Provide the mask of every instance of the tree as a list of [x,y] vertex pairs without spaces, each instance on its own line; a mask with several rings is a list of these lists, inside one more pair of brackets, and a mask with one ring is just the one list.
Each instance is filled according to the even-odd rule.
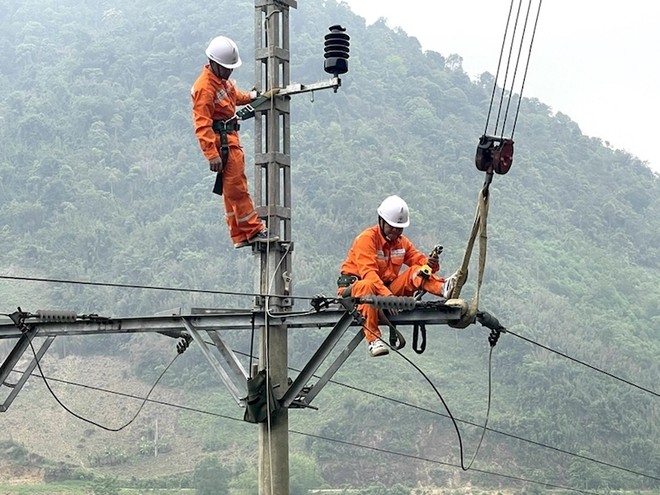
[[228,487],[228,482],[230,475],[229,470],[220,464],[219,460],[214,456],[209,456],[196,465],[193,477],[193,485],[198,495],[215,495],[219,493],[227,493]]
[[290,495],[307,495],[311,489],[317,489],[323,487],[325,483],[316,461],[307,455],[300,453],[295,453],[290,456]]
[[119,495],[120,491],[119,483],[117,477],[109,475],[107,475],[99,478],[94,481],[91,486],[91,490],[94,495]]

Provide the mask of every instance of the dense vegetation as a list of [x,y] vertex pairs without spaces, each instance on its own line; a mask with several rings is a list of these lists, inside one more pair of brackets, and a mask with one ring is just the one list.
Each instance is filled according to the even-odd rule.
[[[204,62],[203,49],[210,38],[222,31],[237,40],[246,64],[234,74],[242,88],[252,87],[253,1],[221,0],[212,9],[199,2],[26,0],[0,3],[0,226],[3,275],[253,292],[256,264],[249,252],[232,250],[217,198],[210,193],[212,181],[191,130],[189,88]],[[350,68],[338,93],[319,92],[313,100],[295,96],[292,106],[294,284],[296,295],[333,294],[338,266],[355,233],[375,220],[375,207],[384,196],[395,193],[407,199],[414,213],[408,235],[424,250],[439,242],[445,246],[444,272],[452,272],[461,259],[483,175],[471,163],[492,89],[492,75],[470,81],[457,55],[421,51],[418,41],[379,22],[368,27],[341,3],[303,0],[292,14],[292,81],[308,83],[323,79],[322,35],[331,24],[342,23],[352,37]],[[481,303],[513,331],[657,393],[660,359],[660,180],[638,159],[581,133],[578,123],[534,99],[524,99],[516,133],[516,150],[512,172],[493,181],[489,232],[489,257]],[[660,463],[660,409],[655,396],[516,338],[505,334],[493,353],[493,403],[488,433],[475,464],[476,469],[580,489],[657,489]],[[437,396],[415,370],[398,357],[366,361],[356,354],[341,370],[336,380],[376,396],[333,384],[315,400],[321,410],[291,412],[292,444],[292,490],[323,486],[342,487],[389,486],[393,495],[404,486],[457,486],[469,482],[486,487],[521,488],[508,479],[458,468],[457,438]],[[252,427],[213,416],[160,409],[171,420],[169,452],[161,452],[162,475],[178,470],[166,460],[191,439],[187,454],[196,463],[176,481],[204,492],[204,480],[223,478],[233,490],[255,483]],[[0,280],[0,310],[58,308],[117,316],[149,314],[171,307],[251,306],[250,298]],[[412,357],[436,384],[456,418],[483,425],[488,389],[488,347],[482,327],[464,330],[432,329],[427,353]],[[123,374],[151,383],[167,363],[172,344],[153,337],[99,338],[55,343],[46,372],[57,370],[57,357],[129,355]],[[240,418],[194,346],[165,379],[165,386],[183,393],[179,403]],[[115,449],[80,447],[74,458],[53,458],[108,469],[110,485],[144,461],[140,440],[151,431],[143,423],[125,437],[104,437]],[[27,403],[18,403],[0,419],[12,427],[13,439],[47,457],[50,449],[19,428]],[[320,331],[292,334],[291,367],[300,369],[321,338]],[[322,440],[306,433],[433,460],[425,463]],[[479,439],[480,429],[459,422],[468,459]],[[252,128],[247,124],[241,134],[249,161],[252,151]],[[515,436],[582,456],[571,456],[519,440]],[[248,336],[240,336],[236,348],[248,353]],[[80,423],[71,422],[71,435],[77,437]],[[0,341],[0,357],[10,348]],[[53,400],[38,403],[55,408]]]

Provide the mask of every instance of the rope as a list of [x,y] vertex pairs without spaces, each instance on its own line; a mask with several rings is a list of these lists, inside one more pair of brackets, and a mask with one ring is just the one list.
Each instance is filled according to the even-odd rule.
[[[488,134],[489,123],[494,104],[495,96],[505,51],[508,46],[508,52],[501,90],[499,97],[499,103],[495,120],[493,135],[499,135],[504,136],[511,100],[514,94],[514,87],[523,52],[523,48],[532,9],[532,0],[528,1],[525,15],[521,26],[522,32],[517,50],[514,55],[514,43],[520,20],[523,0],[518,0],[518,5],[515,11],[515,19],[512,25],[512,33],[507,46],[507,40],[514,11],[514,0],[511,0],[501,47],[496,73],[494,80],[484,131],[484,135]],[[525,66],[511,133],[511,139],[514,134],[521,104],[532,49],[542,3],[542,0],[538,0],[538,7],[536,11],[532,33],[526,55]],[[503,107],[506,100],[506,107],[502,116]],[[500,117],[502,117],[501,127],[500,131]],[[511,69],[514,57],[513,69]]]

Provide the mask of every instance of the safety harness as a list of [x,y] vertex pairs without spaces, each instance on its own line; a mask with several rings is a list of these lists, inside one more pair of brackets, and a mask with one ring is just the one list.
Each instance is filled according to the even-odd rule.
[[[230,119],[224,121],[220,120],[214,120],[212,126],[213,131],[220,136],[221,149],[220,150],[223,169],[226,165],[229,154],[229,148],[227,135],[229,132],[238,131],[240,128],[240,124],[237,120],[236,115]],[[223,190],[222,172],[217,172],[215,182],[212,192],[222,196]]]
[[[271,99],[267,96],[259,95],[255,100],[239,109],[233,117],[224,121],[220,120],[214,120],[212,126],[213,131],[220,135],[220,149],[223,168],[226,164],[229,154],[229,149],[227,136],[228,132],[240,131],[240,124],[239,120],[246,120],[255,116],[255,109]],[[216,180],[212,192],[219,195],[223,194],[222,172],[216,174]]]

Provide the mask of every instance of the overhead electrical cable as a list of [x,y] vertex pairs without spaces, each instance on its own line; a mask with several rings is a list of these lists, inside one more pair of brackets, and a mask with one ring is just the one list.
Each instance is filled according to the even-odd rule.
[[607,376],[657,397],[660,397],[660,393],[654,391],[617,376],[587,363],[576,358],[574,358],[562,352],[558,351],[511,331],[512,330],[507,329],[507,333],[527,342],[542,348],[548,351],[556,354],[588,368],[606,375]]
[[[580,454],[559,448],[503,431],[488,427],[488,431],[507,437],[566,455],[604,466],[647,478],[660,481],[660,477],[655,476]],[[351,390],[382,399],[424,412],[451,419],[447,414],[410,403],[365,389],[330,379],[329,383]],[[51,377],[47,377],[49,381],[62,383],[83,388],[135,399],[143,399],[142,397],[103,388]],[[196,412],[209,414],[228,419],[244,421],[243,419],[212,413],[184,406],[148,398],[147,401],[158,404]],[[458,422],[483,429],[483,425],[459,418],[454,418]],[[302,370],[289,366],[289,371],[298,372]],[[248,356],[248,354],[236,350],[237,354]],[[25,372],[17,370],[11,370],[15,373],[21,374]],[[39,374],[33,373],[30,376],[41,377]]]
[[[489,427],[485,427],[489,431],[507,437],[543,448],[549,449],[559,453],[584,460],[644,477],[660,481],[660,477],[650,475],[624,467],[613,464],[584,455],[573,452],[519,436],[511,433]],[[447,414],[410,403],[364,389],[332,380],[329,380],[330,383],[366,394],[393,402],[401,405],[446,418],[451,418]],[[471,421],[455,417],[457,422],[480,428],[484,428],[482,424],[478,424]]]
[[[288,430],[292,433],[323,440],[373,451],[431,463],[443,465],[456,468],[460,468],[462,466],[446,462],[410,454],[403,453],[343,440],[335,439],[311,433],[301,432],[294,430]],[[548,488],[563,489],[568,491],[590,495],[603,495],[598,493],[560,485],[525,478],[482,469],[472,468],[472,471],[494,476],[501,477],[511,480],[535,484],[544,486]]]
[[[173,287],[115,283],[83,281],[78,280],[46,278],[19,276],[0,275],[0,279],[40,282],[55,283],[107,287],[137,289],[154,290],[180,292],[199,293],[222,295],[260,297],[290,297],[289,295],[279,294],[267,294],[243,292],[204,289],[184,288]],[[315,297],[301,297],[295,296],[295,299],[308,300],[313,300]]]
[[[244,418],[237,418],[213,412],[160,400],[112,390],[97,386],[84,384],[54,377],[46,377],[50,382],[54,382],[66,384],[90,390],[102,392],[131,399],[142,400],[152,403],[165,406],[198,413],[215,416],[220,418],[238,421],[245,424]],[[41,378],[41,375],[32,372],[30,376]],[[15,373],[24,373],[23,371],[17,370],[11,370]]]
[[[355,447],[378,452],[436,464],[443,465],[454,468],[460,468],[460,465],[429,458],[394,451],[370,446],[310,433],[289,429],[290,433]],[[245,423],[243,419],[224,415],[214,412],[153,399],[144,398],[130,394],[123,393],[97,387],[77,383],[65,380],[53,378],[49,378],[49,380],[113,394],[129,398],[144,400],[168,407],[171,407],[230,420],[238,422]],[[472,468],[472,471],[513,480],[545,486],[551,488],[558,488],[573,492],[580,493],[587,495],[602,495],[597,493],[583,490],[544,482],[487,470]],[[34,373],[33,376],[39,376]]]
[[116,428],[105,426],[99,423],[89,419],[73,411],[63,403],[51,387],[43,372],[39,358],[31,340],[30,340],[29,344],[33,352],[40,375],[48,391],[59,405],[67,412],[73,416],[83,421],[98,427],[104,430],[112,432],[118,432],[129,426],[138,416],[147,402],[151,394],[161,379],[169,369],[180,354],[178,352],[161,373],[153,384],[137,410],[131,419],[121,426]]
[[[258,296],[283,297],[283,295],[250,293],[213,290],[156,286],[123,284],[83,281],[61,279],[0,275],[0,279],[4,279],[56,283],[62,283],[82,285],[102,286],[137,289],[172,291],[198,293],[206,293],[222,295]],[[532,340],[507,329],[507,333],[556,354],[617,380],[657,397],[660,397],[660,393],[637,384],[631,381],[617,376],[585,362]],[[313,301],[319,296],[295,296],[296,299]],[[310,314],[315,312],[315,310],[310,310],[305,312],[290,314]]]

